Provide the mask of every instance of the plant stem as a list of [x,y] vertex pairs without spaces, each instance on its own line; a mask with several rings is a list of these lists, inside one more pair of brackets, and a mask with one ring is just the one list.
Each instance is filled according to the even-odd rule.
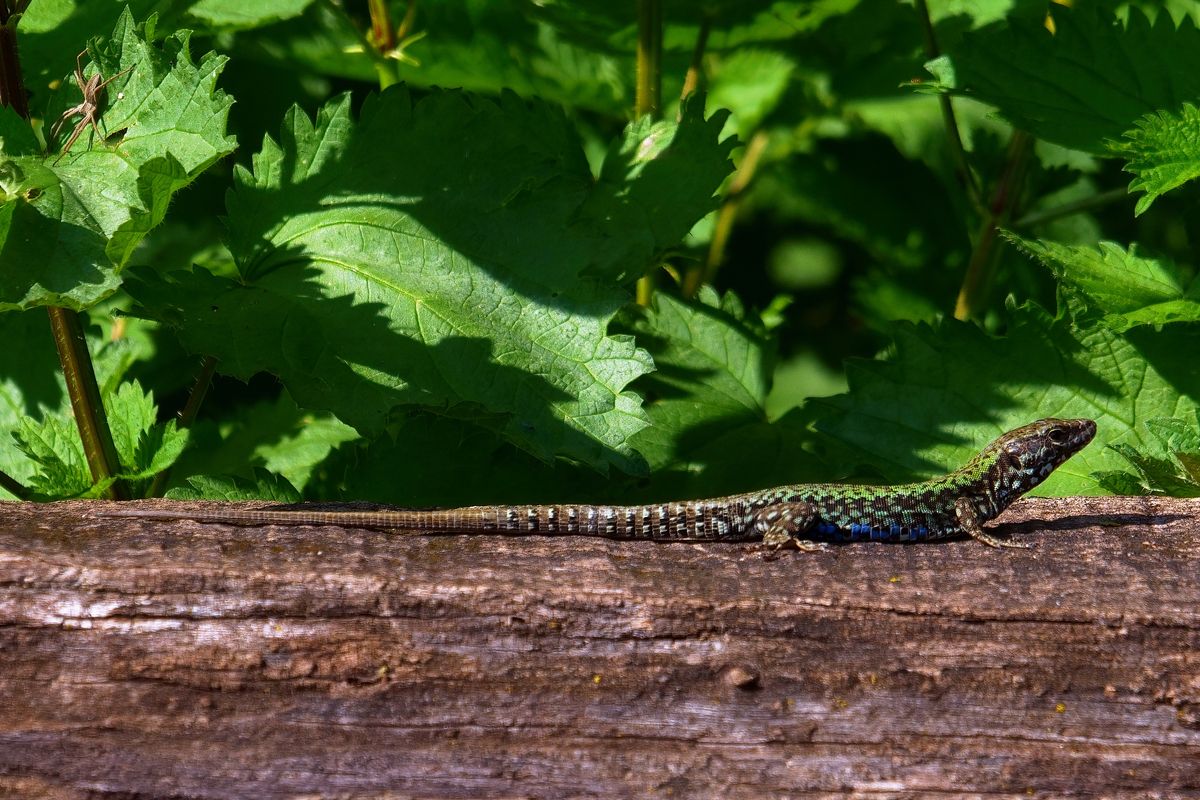
[[[56,307],[48,307],[52,332],[62,367],[71,404],[93,481],[99,482],[119,473],[119,461],[104,409],[79,315],[73,310]],[[107,497],[116,500],[129,499],[128,489],[123,481],[114,481],[107,491]]]
[[[647,115],[657,118],[661,115],[661,73],[662,51],[662,0],[637,0],[638,32],[636,78],[636,95],[635,116],[640,117]],[[648,273],[637,280],[636,300],[639,305],[648,306],[652,299],[654,287],[654,273]]]
[[706,14],[702,17],[701,25],[680,96],[682,100],[698,90],[702,90],[704,81],[703,59],[711,27],[711,15]]
[[638,18],[636,113],[638,117],[648,115],[657,118],[661,112],[662,11],[662,0],[637,0]]
[[995,246],[999,229],[1006,225],[1014,210],[1023,184],[1033,140],[1029,134],[1016,129],[1011,138],[1004,171],[992,194],[985,218],[981,223],[956,303],[954,314],[956,319],[966,320],[976,315],[983,306],[986,299],[987,290],[993,277]]
[[[200,369],[184,407],[177,413],[178,428],[187,429],[194,421],[205,396],[211,384],[216,369],[217,359],[212,356],[205,356],[202,361]],[[160,497],[166,488],[171,472],[170,466],[156,474],[146,497]]]
[[16,39],[16,20],[6,0],[0,0],[0,105],[11,107],[20,116],[25,119],[29,118],[28,100],[24,89]]
[[1013,228],[1026,228],[1042,224],[1116,202],[1129,196],[1128,190],[1122,187],[1105,191],[1076,201],[1052,208],[1028,213],[1012,223]]
[[[730,190],[723,199],[723,204],[719,212],[705,263],[693,263],[689,265],[683,277],[681,291],[684,297],[693,297],[705,281],[717,268],[713,266],[714,250],[720,254],[716,256],[718,264],[732,224],[733,213],[726,214],[726,206],[730,205],[734,191],[731,184]],[[704,82],[703,59],[711,26],[711,15],[705,14],[702,19],[701,25],[681,94],[681,109],[683,99],[701,88]]]
[[[950,153],[954,168],[972,206],[982,214],[984,210],[980,190],[968,161],[950,95],[940,94],[938,98],[949,145]],[[924,35],[924,45],[926,56],[931,60],[939,57],[940,53],[926,0],[914,0]]]
[[[107,479],[118,473],[120,466],[87,347],[82,324],[77,312],[64,308],[48,307],[49,318],[73,411],[93,480],[97,482]],[[29,110],[20,65],[15,27],[16,19],[7,1],[0,0],[0,104],[8,105],[24,119],[29,119]],[[111,499],[128,499],[128,490],[122,481],[114,481],[106,492]]]
[[708,251],[703,266],[696,265],[688,269],[683,279],[682,294],[686,297],[693,297],[704,283],[712,283],[723,261],[725,250],[741,198],[752,179],[770,136],[760,129],[751,138],[745,149],[742,160],[719,209]]

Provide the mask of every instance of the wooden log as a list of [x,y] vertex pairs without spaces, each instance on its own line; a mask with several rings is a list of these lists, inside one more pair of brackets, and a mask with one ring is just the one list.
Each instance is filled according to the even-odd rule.
[[0,519],[0,798],[618,797],[1200,797],[1200,501],[1072,497],[1021,502],[1001,520],[1000,532],[1037,544],[1031,551],[993,550],[970,540],[916,545],[859,544],[765,561],[754,545],[622,543],[589,538],[410,537],[332,527],[260,528],[103,518],[104,503],[5,504]]

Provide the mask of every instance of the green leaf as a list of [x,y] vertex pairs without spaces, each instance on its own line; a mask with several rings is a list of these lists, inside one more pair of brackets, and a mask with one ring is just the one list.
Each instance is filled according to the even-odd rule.
[[176,420],[170,420],[163,425],[156,425],[142,432],[139,437],[134,455],[135,471],[128,475],[129,479],[136,480],[153,478],[156,474],[172,466],[182,453],[189,441],[189,431],[178,429]]
[[[40,144],[28,122],[20,117],[11,106],[0,106],[0,154],[6,157],[35,154],[40,151]],[[3,170],[0,174],[5,194],[0,200],[7,202],[8,196],[16,193],[20,185],[24,180],[24,173],[16,162],[5,159],[0,162],[3,166]]]
[[[958,215],[941,180],[924,164],[902,157],[887,138],[874,134],[842,140],[823,140],[816,154],[795,153],[785,161],[763,164],[744,205],[789,226],[800,224],[821,226],[870,254],[868,274],[856,276],[852,284],[860,318],[875,326],[896,318],[932,319],[954,296],[971,248],[964,226],[946,224]],[[854,255],[856,248],[844,248],[842,252]],[[923,198],[921,203],[912,203],[914,195]]]
[[[785,162],[767,165],[748,202],[783,220],[798,219],[827,228],[866,249],[875,260],[909,272],[932,262],[962,270],[970,245],[961,228],[946,224],[956,213],[940,180],[924,165],[901,156],[888,140],[876,134],[853,139],[823,141],[819,154],[795,154]],[[911,203],[912,196],[922,196],[922,203]],[[946,283],[947,290],[953,291],[954,283]],[[895,213],[897,208],[905,208],[905,214]]]
[[[188,53],[186,31],[169,36],[160,47],[148,43],[154,20],[136,28],[128,12],[121,15],[112,39],[103,47],[88,50],[104,75],[112,79],[99,125],[112,141],[99,141],[89,127],[66,154],[45,157],[30,147],[30,136],[20,134],[13,114],[0,115],[0,130],[5,149],[0,154],[0,174],[7,177],[0,214],[0,260],[5,266],[0,282],[0,310],[53,305],[83,310],[113,293],[119,284],[118,274],[145,233],[160,222],[174,193],[235,146],[223,132],[231,100],[214,87],[225,58],[209,53],[195,66]],[[54,95],[46,119],[55,119],[82,97],[72,81],[69,88]],[[57,145],[64,144],[72,129],[69,122],[59,134]]]
[[1133,471],[1112,471],[1099,473],[1094,476],[1104,488],[1119,494],[1142,495],[1152,494],[1179,497],[1200,497],[1200,411],[1194,423],[1174,418],[1158,418],[1147,420],[1146,425],[1154,440],[1151,446],[1141,449],[1125,445],[1111,445],[1112,449],[1133,467]]
[[653,355],[657,371],[639,380],[637,387],[648,397],[645,408],[653,424],[636,435],[635,443],[655,472],[672,465],[698,469],[677,448],[688,429],[716,426],[731,428],[766,421],[765,402],[775,358],[774,344],[744,322],[745,312],[734,294],[719,298],[713,290],[705,286],[695,302],[687,302],[661,292],[655,294],[651,308],[641,312],[631,325],[639,343]]
[[187,445],[189,436],[188,431],[178,429],[175,419],[157,425],[157,410],[151,394],[143,392],[139,384],[135,381],[120,384],[116,392],[105,396],[105,404],[115,445],[123,469],[117,477],[132,483],[135,495],[141,494],[139,483],[147,481],[174,463]]
[[[407,85],[426,88],[450,86],[478,92],[498,94],[505,89],[522,95],[622,116],[632,104],[633,86],[632,58],[621,59],[567,42],[551,25],[531,20],[525,12],[527,5],[488,3],[430,3],[420,5],[415,32],[432,34],[406,43],[388,66]],[[338,5],[315,2],[298,18],[239,35],[239,50],[255,58],[305,66],[307,74],[333,75],[371,83],[379,81],[374,62],[362,54],[363,42],[356,24]]]
[[354,430],[327,414],[314,414],[300,409],[286,392],[281,392],[277,398],[226,411],[218,420],[199,420],[190,427],[193,445],[172,471],[173,482],[181,482],[191,475],[225,475],[251,478],[255,468],[261,467],[284,478],[295,487],[304,490],[312,474],[336,447],[359,437]]
[[604,470],[611,464],[633,472],[644,468],[628,439],[647,424],[638,398],[624,387],[652,364],[628,337],[606,335],[607,323],[629,295],[611,283],[615,275],[640,275],[714,204],[713,193],[728,170],[728,144],[716,142],[722,119],[703,120],[699,99],[678,124],[633,123],[609,156],[600,181],[593,180],[573,129],[557,109],[505,95],[498,103],[457,92],[434,91],[415,104],[402,86],[367,100],[357,124],[350,119],[348,97],[323,108],[315,124],[298,111],[286,115],[280,146],[268,139],[229,197],[230,246],[243,279],[240,283],[187,272],[167,283],[148,273],[126,286],[147,313],[177,326],[188,349],[219,356],[221,371],[244,379],[262,370],[278,375],[302,407],[329,410],[361,431],[378,431],[396,405],[429,405],[498,429],[505,437],[543,459],[562,454]]
[[[114,92],[103,117],[104,126],[111,132],[124,131],[117,151],[128,163],[143,163],[168,155],[180,163],[188,176],[193,177],[236,147],[236,141],[225,133],[227,117],[234,100],[215,87],[217,79],[228,59],[210,51],[194,64],[190,52],[190,31],[182,30],[170,35],[158,45],[152,44],[155,21],[151,16],[144,25],[136,25],[127,12],[119,20],[110,42],[102,49],[92,51],[104,75],[115,75],[129,68],[128,77],[113,84]],[[65,163],[87,157],[87,153],[73,151],[61,160]],[[75,102],[67,95],[65,102]]]
[[1156,198],[1181,185],[1200,176],[1200,109],[1191,103],[1186,103],[1176,112],[1166,110],[1149,114],[1136,120],[1134,128],[1125,134],[1127,141],[1112,145],[1113,152],[1129,159],[1125,170],[1138,176],[1130,183],[1129,190],[1147,192],[1136,202],[1135,215],[1143,214]]
[[[61,439],[79,441],[73,425],[70,403],[45,312],[37,309],[24,312],[12,312],[0,315],[0,340],[14,344],[0,349],[0,431],[7,432],[0,436],[0,469],[20,482],[28,484],[39,469],[18,444],[12,432],[29,431],[40,438],[42,433],[36,419],[53,417],[70,427],[70,436]],[[106,398],[115,391],[136,359],[145,357],[147,348],[144,343],[123,339],[114,342],[95,325],[85,325],[88,345],[102,395]],[[90,474],[80,461],[83,470],[78,480],[67,481],[74,487],[90,484]],[[56,475],[45,485],[52,487],[65,483]],[[47,435],[56,443],[60,438],[54,433]],[[68,456],[67,463],[71,463],[74,456]]]
[[464,505],[478,503],[561,502],[625,503],[708,496],[830,476],[826,468],[802,450],[811,436],[797,417],[768,422],[763,405],[774,357],[774,346],[753,314],[747,314],[732,293],[720,298],[707,287],[696,301],[685,301],[660,291],[649,309],[629,308],[622,316],[620,330],[636,333],[638,342],[654,354],[657,370],[639,379],[634,388],[645,394],[650,426],[633,437],[633,445],[646,456],[654,471],[640,480],[605,477],[561,461],[552,469],[507,445],[490,431],[422,412],[406,415],[392,437],[378,437],[366,446],[340,447],[321,468],[317,494],[322,497],[352,497],[403,505]]
[[142,391],[141,386],[135,381],[120,385],[115,393],[104,398],[114,444],[121,459],[122,466],[139,471],[149,460],[138,458],[138,446],[143,434],[156,424],[157,410],[151,394]]
[[829,435],[836,456],[876,466],[889,480],[925,477],[958,467],[991,440],[1007,430],[1043,417],[1087,417],[1098,422],[1097,441],[1063,465],[1036,492],[1043,494],[1096,493],[1100,488],[1092,475],[1124,465],[1107,444],[1146,445],[1142,420],[1194,412],[1200,392],[1200,373],[1195,369],[1194,354],[1200,346],[1200,333],[1190,326],[1173,326],[1159,333],[1141,327],[1120,335],[1102,325],[1078,330],[1062,317],[1052,318],[1033,303],[1010,310],[1007,336],[989,336],[972,325],[948,320],[936,327],[896,324],[894,356],[886,360],[849,362],[846,367],[850,390],[846,395],[809,403],[818,430]]
[[659,291],[650,309],[629,312],[629,323],[638,340],[654,357],[657,371],[640,379],[635,387],[644,394],[651,425],[634,437],[633,445],[646,456],[652,470],[649,482],[636,491],[637,496],[661,499],[673,497],[702,496],[810,479],[820,475],[820,464],[800,450],[810,435],[792,419],[771,424],[766,417],[766,400],[776,359],[775,344],[731,292],[720,298],[706,286],[695,301],[687,302]]
[[263,457],[265,469],[280,475],[299,488],[304,487],[313,471],[327,456],[331,450],[344,443],[357,439],[358,435],[353,429],[329,415],[305,413],[300,419],[298,430],[283,440],[260,446],[255,454]]
[[177,487],[167,492],[166,498],[176,500],[216,500],[228,502],[240,502],[257,500],[272,501],[280,503],[298,503],[301,499],[300,494],[285,478],[261,468],[255,467],[253,480],[235,476],[196,476],[188,478],[186,487]]
[[964,36],[961,46],[928,66],[938,81],[918,85],[919,90],[948,92],[975,98],[996,107],[1007,120],[1032,134],[1069,147],[1102,154],[1141,117],[1153,111],[1178,109],[1184,102],[1200,99],[1200,31],[1189,16],[1176,25],[1168,14],[1160,12],[1152,23],[1140,10],[1131,7],[1125,25],[1092,3],[1073,10],[1051,3],[1055,32],[1051,33],[1040,21],[1023,17],[1011,18],[1007,25],[991,27]]
[[796,67],[795,62],[779,52],[757,49],[740,49],[720,59],[709,82],[709,107],[730,109],[739,136],[746,137],[754,132],[782,99]]
[[499,504],[563,502],[620,502],[627,483],[614,476],[602,477],[593,470],[561,460],[551,466],[512,446],[496,433],[472,424],[427,412],[413,411],[400,417],[390,434],[336,448],[316,471],[306,493],[321,499],[353,499],[404,506],[460,506],[492,503]]
[[157,411],[151,394],[143,391],[137,381],[120,384],[115,391],[102,389],[102,396],[120,466],[120,473],[94,485],[74,418],[68,411],[46,414],[40,421],[26,416],[13,434],[16,444],[37,467],[28,482],[38,499],[59,499],[84,496],[97,497],[116,479],[132,483],[135,496],[144,487],[140,485],[171,465],[178,457],[187,443],[188,431],[178,430],[173,420],[165,424],[156,423]]
[[35,472],[28,478],[27,487],[33,491],[33,496],[43,500],[79,496],[91,488],[92,483],[79,435],[72,418],[57,416],[48,416],[39,422],[31,418],[24,418],[12,435],[17,446],[35,466]]
[[[399,79],[415,86],[456,86],[475,91],[497,94],[504,90],[616,116],[633,106],[634,88],[633,53],[613,52],[594,41],[578,41],[552,22],[533,18],[540,10],[530,4],[448,3],[425,6],[425,29],[433,34],[404,49],[408,59],[402,60],[396,66]],[[664,75],[668,84],[674,76]]]
[[252,3],[248,3],[243,0],[198,0],[187,9],[190,15],[216,28],[229,29],[247,29],[275,23],[301,15],[314,0],[256,0]]
[[[0,341],[20,342],[20,346],[0,347],[0,431],[11,432],[20,429],[24,417],[40,415],[44,409],[58,409],[66,404],[64,384],[57,369],[57,355],[45,312],[37,311],[0,314]],[[24,484],[35,472],[34,466],[9,434],[0,435],[0,470]]]
[[1185,292],[1182,270],[1170,260],[1139,255],[1135,244],[1127,250],[1112,242],[1101,242],[1098,247],[1065,245],[1046,240],[1028,240],[1010,234],[1005,237],[1019,248],[1045,264],[1059,280],[1083,297],[1087,304],[1104,314],[1103,323],[1120,333],[1138,325],[1159,325],[1168,323],[1200,321],[1200,285],[1193,281],[1192,287]]
[[19,54],[25,84],[36,96],[52,88],[54,83],[75,68],[75,58],[91,37],[113,29],[120,17],[127,12],[137,19],[145,19],[161,4],[156,0],[32,0],[19,18],[18,27]]
[[[360,24],[348,15],[344,8],[325,2],[314,2],[307,7],[301,16],[236,34],[233,53],[244,61],[263,62],[297,73],[302,80],[310,81],[319,76],[334,76],[378,85],[379,74],[372,58],[365,55]],[[244,76],[251,81],[258,79],[256,74]],[[324,87],[320,95],[328,95],[328,87]]]
[[582,223],[595,225],[602,238],[594,244],[593,263],[587,266],[585,273],[620,280],[638,277],[656,264],[658,255],[679,243],[703,215],[717,207],[716,190],[731,170],[729,154],[735,144],[733,138],[717,141],[729,113],[721,110],[704,120],[705,96],[693,94],[681,106],[679,122],[656,121],[645,116],[630,124],[610,149],[593,192],[584,205]]
[[[779,41],[815,31],[831,19],[844,14],[863,4],[862,0],[712,0],[701,5],[685,0],[669,0],[664,7],[664,49],[688,55],[693,51],[702,20],[710,26],[709,50],[714,51]],[[605,0],[573,0],[569,2],[542,2],[530,8],[529,15],[552,23],[564,36],[597,49],[633,53],[636,46],[636,19],[629,10]]]

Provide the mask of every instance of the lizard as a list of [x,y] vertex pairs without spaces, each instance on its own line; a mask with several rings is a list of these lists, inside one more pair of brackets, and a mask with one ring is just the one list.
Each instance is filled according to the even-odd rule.
[[1094,439],[1097,424],[1090,419],[1043,419],[1004,433],[958,470],[923,482],[884,486],[844,484],[795,484],[718,498],[631,506],[589,505],[496,505],[424,510],[322,511],[280,508],[224,510],[120,509],[103,512],[104,516],[144,519],[170,519],[236,525],[331,525],[395,531],[418,535],[476,534],[593,536],[621,540],[738,542],[761,540],[770,551],[789,545],[801,550],[824,550],[829,542],[870,541],[931,541],[966,535],[993,547],[1029,547],[998,537],[981,527]]

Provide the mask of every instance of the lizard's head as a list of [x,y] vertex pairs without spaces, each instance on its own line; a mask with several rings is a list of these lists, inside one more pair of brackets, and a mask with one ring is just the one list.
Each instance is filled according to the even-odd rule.
[[1000,472],[992,477],[1002,500],[1011,500],[1041,483],[1059,466],[1092,441],[1096,431],[1096,423],[1088,419],[1049,419],[1040,420],[1008,432],[989,445],[980,456],[993,463]]

